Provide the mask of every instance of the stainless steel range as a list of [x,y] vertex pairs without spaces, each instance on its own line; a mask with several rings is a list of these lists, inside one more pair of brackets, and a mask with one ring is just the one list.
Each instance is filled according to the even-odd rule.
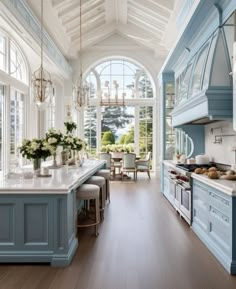
[[192,219],[192,185],[191,174],[196,168],[200,167],[204,167],[208,168],[213,165],[212,164],[208,165],[206,165],[184,164],[177,164],[175,169],[173,169],[169,170],[170,188],[171,191],[174,192],[174,204],[176,209],[183,218],[191,225]]

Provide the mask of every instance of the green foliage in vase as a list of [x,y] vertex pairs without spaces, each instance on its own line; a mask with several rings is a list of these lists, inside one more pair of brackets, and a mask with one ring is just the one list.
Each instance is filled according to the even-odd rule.
[[66,121],[68,122],[64,122],[64,125],[66,129],[66,133],[69,134],[73,132],[73,130],[77,128],[77,124],[75,122],[71,121]]

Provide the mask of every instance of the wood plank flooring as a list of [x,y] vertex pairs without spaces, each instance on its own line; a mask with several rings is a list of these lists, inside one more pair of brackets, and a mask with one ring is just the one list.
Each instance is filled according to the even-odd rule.
[[158,179],[147,180],[146,175],[139,175],[137,183],[130,182],[122,183],[112,183],[111,203],[106,207],[105,219],[99,229],[100,235],[96,238],[92,235],[93,229],[79,231],[79,248],[70,267],[65,268],[53,268],[47,265],[0,265],[0,289],[224,289],[236,289],[236,277],[229,275],[197,237],[186,223],[177,214],[160,192]]

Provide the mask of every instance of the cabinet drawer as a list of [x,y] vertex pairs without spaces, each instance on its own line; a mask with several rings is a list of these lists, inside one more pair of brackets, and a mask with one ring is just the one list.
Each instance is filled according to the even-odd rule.
[[220,192],[216,190],[209,188],[209,204],[212,205],[223,213],[229,216],[231,216],[232,208],[232,200],[227,195]]
[[194,183],[193,186],[193,195],[195,195],[199,197],[201,199],[205,201],[209,200],[208,199],[208,192],[207,188],[200,185],[198,184],[200,183]]

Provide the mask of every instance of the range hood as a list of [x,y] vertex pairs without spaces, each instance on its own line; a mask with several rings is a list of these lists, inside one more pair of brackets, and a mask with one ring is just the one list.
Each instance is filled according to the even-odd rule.
[[176,104],[171,114],[172,118],[172,124],[174,127],[185,124],[206,124],[216,121],[232,119],[233,111],[232,107],[233,99],[232,77],[230,74],[231,70],[231,62],[227,42],[233,42],[233,33],[223,28],[218,28],[216,32],[212,35],[190,60],[185,68],[180,75],[176,77]]

